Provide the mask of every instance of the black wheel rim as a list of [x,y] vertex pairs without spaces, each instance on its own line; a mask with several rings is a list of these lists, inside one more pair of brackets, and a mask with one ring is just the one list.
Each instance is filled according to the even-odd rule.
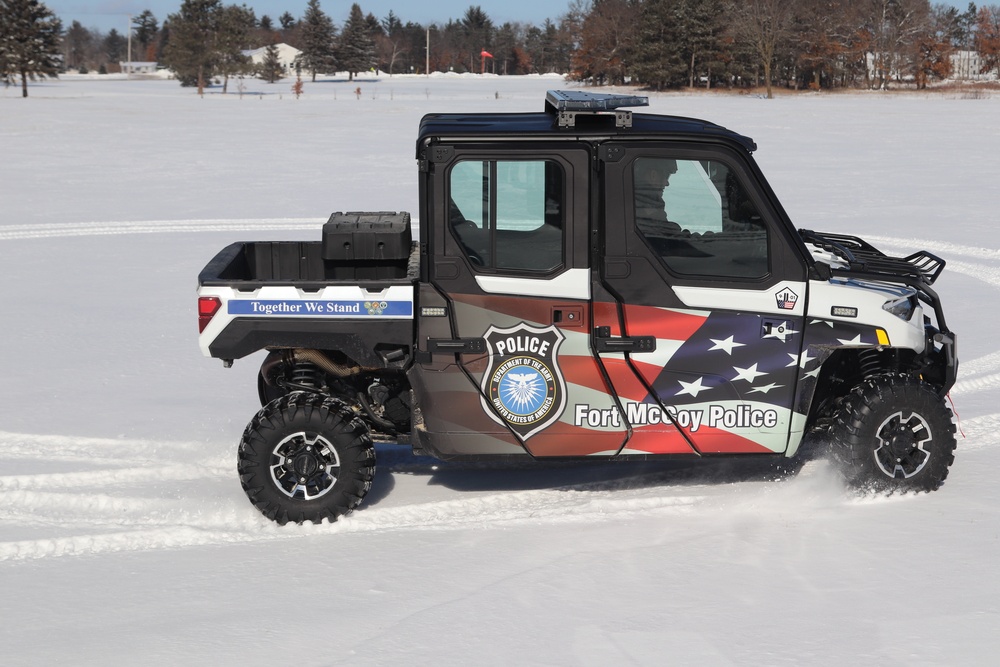
[[271,455],[270,470],[272,481],[282,493],[290,498],[309,501],[322,497],[333,488],[339,474],[340,464],[339,457],[335,448],[330,441],[316,433],[298,432],[284,438],[274,449]]
[[885,419],[876,431],[876,448],[874,452],[875,461],[882,472],[889,477],[894,478],[901,477],[905,479],[916,475],[927,465],[931,455],[926,446],[933,440],[929,423],[917,412],[906,413],[899,411]]

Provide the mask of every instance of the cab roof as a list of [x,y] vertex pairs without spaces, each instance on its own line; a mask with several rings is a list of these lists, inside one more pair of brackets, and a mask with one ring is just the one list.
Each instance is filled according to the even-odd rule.
[[459,140],[509,139],[517,137],[527,140],[538,139],[563,139],[605,137],[617,138],[672,137],[680,139],[713,139],[735,143],[749,152],[756,150],[756,143],[750,138],[704,120],[674,116],[645,113],[635,113],[625,108],[648,105],[648,97],[617,95],[576,91],[549,91],[546,96],[545,110],[541,112],[513,113],[446,113],[425,115],[420,123],[417,141],[418,158],[425,143],[430,139]]

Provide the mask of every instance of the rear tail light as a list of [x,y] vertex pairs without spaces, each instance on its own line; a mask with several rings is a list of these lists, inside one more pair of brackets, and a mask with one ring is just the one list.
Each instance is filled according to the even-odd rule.
[[203,332],[214,316],[220,309],[222,304],[218,297],[199,297],[198,304],[199,326],[199,333]]

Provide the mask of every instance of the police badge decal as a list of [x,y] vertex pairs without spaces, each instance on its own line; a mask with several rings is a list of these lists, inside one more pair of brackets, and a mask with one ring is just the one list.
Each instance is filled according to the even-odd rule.
[[565,337],[556,327],[538,328],[522,323],[512,328],[502,329],[491,326],[484,335],[488,347],[489,363],[482,380],[483,408],[492,419],[509,427],[524,441],[550,425],[560,417],[566,405],[566,388],[557,360],[558,349]]

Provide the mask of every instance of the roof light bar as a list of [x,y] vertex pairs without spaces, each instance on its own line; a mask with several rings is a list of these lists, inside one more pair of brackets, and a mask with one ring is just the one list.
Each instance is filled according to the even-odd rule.
[[648,106],[648,97],[642,96],[555,90],[550,90],[546,92],[545,111],[556,115],[559,127],[575,127],[578,115],[593,116],[614,116],[616,127],[632,127],[632,111],[622,110],[622,107]]

